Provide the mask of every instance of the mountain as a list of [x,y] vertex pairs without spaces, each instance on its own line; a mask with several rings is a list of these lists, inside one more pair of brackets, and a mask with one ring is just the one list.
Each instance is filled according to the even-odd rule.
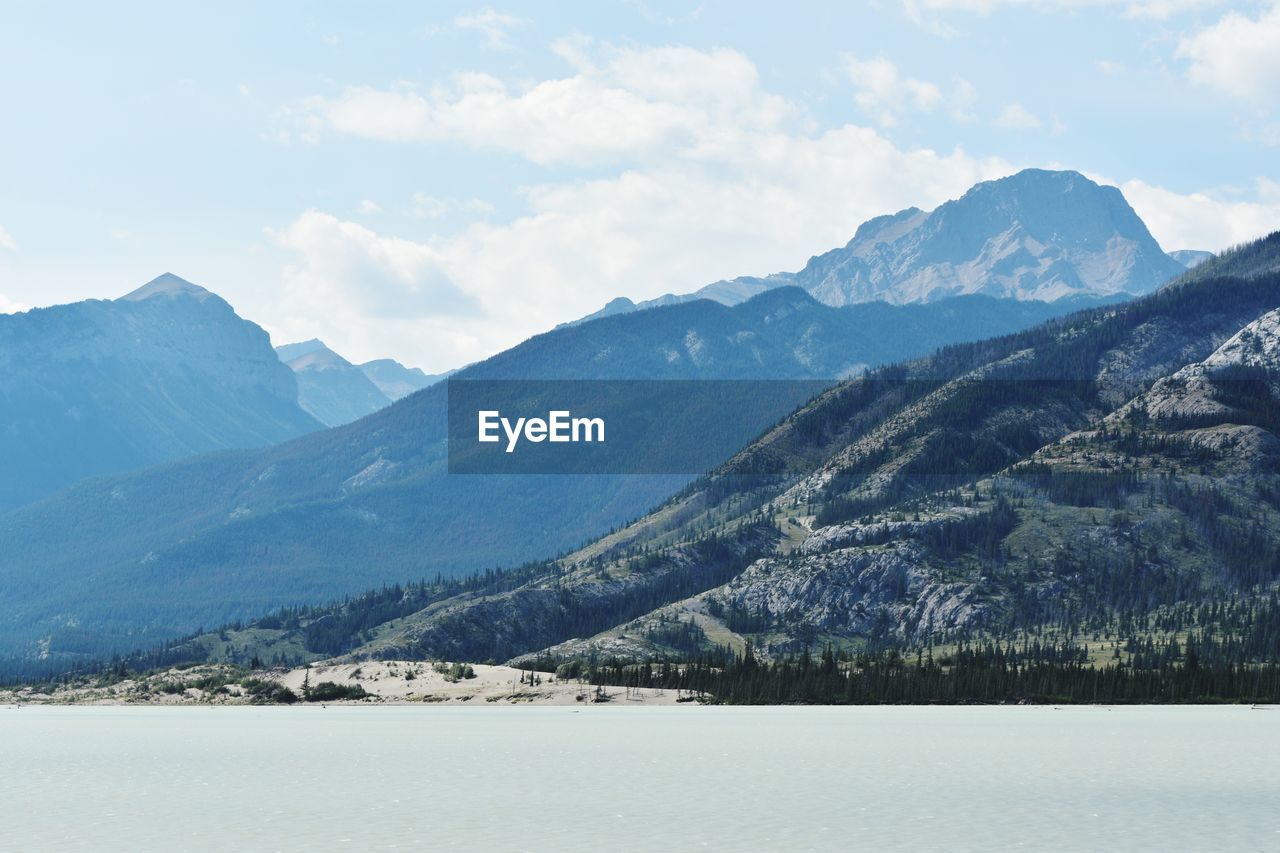
[[318,339],[313,338],[304,341],[280,345],[274,348],[280,361],[286,364],[290,361],[305,355],[327,349],[326,345]]
[[1201,250],[1176,250],[1168,253],[1171,258],[1186,268],[1190,269],[1214,257],[1214,253]]
[[679,659],[727,648],[775,657],[829,644],[842,649],[907,649],[946,661],[979,643],[993,643],[1010,661],[1114,661],[1145,670],[1212,662],[1244,669],[1280,657],[1280,276],[1275,269],[1279,233],[1214,259],[1230,276],[1192,274],[1134,302],[1093,309],[999,338],[958,345],[839,384],[785,418],[718,468],[639,520],[564,557],[508,573],[373,592],[334,606],[295,611],[168,649],[177,659],[306,659],[329,656],[512,660],[520,665],[587,666],[591,661]]
[[1196,266],[1174,284],[1219,277],[1232,277],[1247,278],[1280,271],[1280,234],[1273,233],[1264,239],[1233,250],[1224,252]]
[[1077,172],[1029,169],[1005,178],[979,183],[959,198],[928,212],[913,207],[863,222],[847,245],[810,259],[801,271],[717,282],[687,296],[669,295],[638,304],[617,298],[591,318],[696,298],[709,298],[732,305],[772,287],[800,286],[824,304],[838,306],[871,301],[905,304],[972,294],[1043,301],[1084,296],[1095,298],[1139,295],[1150,292],[1187,269],[1182,262],[1166,255],[1116,187],[1100,186]]
[[0,316],[0,509],[12,508],[40,498],[85,477],[123,471],[212,450],[267,446],[318,429],[321,425],[297,406],[297,385],[292,373],[277,361],[265,330],[239,317],[218,295],[167,273],[115,301],[93,300]]
[[[565,551],[642,513],[689,481],[689,476],[446,476],[447,387],[440,382],[346,426],[306,436],[265,450],[199,456],[135,473],[81,483],[40,504],[0,517],[0,647],[21,654],[38,642],[49,660],[134,647],[232,619],[248,618],[284,604],[320,601],[378,584],[506,566]],[[699,378],[822,379],[855,374],[869,366],[926,353],[943,344],[1022,329],[1068,309],[1068,303],[1021,302],[977,296],[907,307],[873,303],[836,309],[822,305],[797,288],[776,289],[733,308],[705,300],[613,317],[549,332],[458,373],[458,379],[694,379]],[[707,439],[729,454],[812,394],[799,386],[801,396],[725,413],[725,428]],[[304,358],[323,353],[312,344],[285,354]]]
[[1150,292],[1184,270],[1164,253],[1118,189],[1099,185],[1077,173],[1029,169],[1012,176],[976,185],[961,197],[927,213],[913,208],[865,222],[846,246],[813,259],[797,276],[798,283],[822,301],[835,305],[881,298],[895,304],[973,293],[1015,298],[1051,300],[1070,295],[1136,295]]
[[831,309],[797,287],[774,288],[733,307],[706,300],[678,303],[648,311],[622,314],[537,336],[500,357],[504,378],[538,378],[545,365],[557,364],[557,378],[642,378],[809,379],[843,378],[950,343],[1021,328],[1098,303],[1087,298],[1051,303],[969,296],[923,305],[896,306],[877,301]]
[[276,346],[277,355],[298,375],[299,401],[303,408],[327,426],[339,426],[358,419],[414,392],[450,376],[456,371],[430,375],[417,368],[409,368],[392,359],[385,358],[354,365],[316,339]]
[[326,426],[342,426],[389,405],[392,401],[364,372],[316,339],[303,342],[283,345],[275,349],[281,360],[296,374],[298,385],[298,400],[301,407]]
[[385,358],[371,361],[358,365],[359,369],[392,401],[398,400],[412,393],[451,376],[455,371],[438,374],[427,374],[419,368],[409,368],[392,359]]
[[706,299],[728,306],[738,305],[767,290],[795,285],[794,278],[791,274],[782,273],[763,278],[743,277],[731,280],[723,280],[707,285],[692,293],[679,295],[670,293],[637,303],[625,297],[618,297],[610,301],[599,311],[572,322],[560,325],[574,325],[603,317],[651,308],[679,304],[700,299]]

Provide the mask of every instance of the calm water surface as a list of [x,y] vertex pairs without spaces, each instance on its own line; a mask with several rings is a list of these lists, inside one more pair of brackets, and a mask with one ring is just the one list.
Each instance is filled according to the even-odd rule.
[[303,849],[622,850],[1280,850],[1280,711],[1227,708],[443,708],[439,707],[273,708],[41,708],[0,708],[0,850],[299,850]]

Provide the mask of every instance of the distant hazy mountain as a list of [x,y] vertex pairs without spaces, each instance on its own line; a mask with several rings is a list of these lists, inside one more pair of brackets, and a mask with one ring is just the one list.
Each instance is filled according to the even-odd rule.
[[419,368],[409,368],[392,359],[386,358],[369,361],[357,366],[387,397],[394,401],[446,378],[455,371],[438,374],[427,374]]
[[455,371],[438,374],[427,374],[418,368],[409,368],[392,359],[385,358],[354,365],[316,339],[276,346],[277,355],[298,375],[300,405],[328,426],[337,426],[348,423],[447,377]]
[[1107,297],[1146,294],[1185,270],[1184,263],[1166,255],[1117,188],[1098,185],[1077,172],[1030,169],[1002,179],[977,184],[961,197],[929,212],[911,208],[864,222],[847,245],[811,259],[801,272],[719,281],[686,296],[669,295],[637,304],[620,297],[589,318],[705,297],[731,306],[773,287],[792,285],[803,288],[820,301],[834,306],[873,301],[904,304],[970,294],[1049,301],[1071,296]]
[[316,339],[277,347],[276,352],[296,375],[298,384],[298,401],[302,408],[326,426],[339,426],[354,421],[388,405],[393,401],[364,372]]
[[[446,388],[438,383],[353,423],[262,450],[201,456],[134,473],[82,483],[49,500],[0,517],[0,648],[29,650],[36,640],[53,656],[131,647],[290,603],[320,601],[378,584],[441,574],[449,576],[561,552],[641,513],[688,482],[688,477],[446,476]],[[831,309],[794,287],[769,292],[733,308],[705,300],[619,316],[549,332],[458,373],[462,378],[672,378],[821,378],[848,375],[868,366],[927,353],[946,343],[1012,332],[1069,309],[1069,305],[969,297],[925,305],[895,306],[878,303]],[[793,400],[780,408],[726,413],[726,431],[746,427],[743,443],[802,401]],[[285,353],[303,359],[327,352],[311,344]]]
[[1024,328],[1042,320],[1099,304],[1085,297],[1052,303],[968,296],[933,303],[895,306],[880,301],[831,308],[796,286],[772,288],[733,307],[702,299],[607,317],[537,336],[492,360],[503,364],[504,378],[539,377],[549,363],[579,379],[602,375],[642,378],[845,378],[871,367],[927,352],[938,346]]
[[1170,257],[1186,268],[1190,269],[1202,263],[1215,257],[1214,253],[1202,250],[1176,250],[1168,253]]
[[707,299],[728,306],[738,305],[767,290],[780,287],[795,286],[794,275],[787,273],[780,273],[763,278],[743,277],[731,280],[722,280],[705,286],[690,294],[669,294],[636,303],[626,297],[618,297],[610,301],[599,311],[572,322],[560,325],[572,325],[603,317],[651,308],[684,303],[700,299]]
[[239,317],[218,295],[167,273],[118,300],[93,300],[0,316],[0,508],[10,508],[41,497],[84,477],[126,470],[215,449],[261,447],[320,428],[320,424],[298,407],[294,375],[276,359],[265,330]]
[[304,341],[280,345],[275,347],[275,351],[280,360],[285,363],[310,353],[326,349],[326,345],[318,339],[313,338]]

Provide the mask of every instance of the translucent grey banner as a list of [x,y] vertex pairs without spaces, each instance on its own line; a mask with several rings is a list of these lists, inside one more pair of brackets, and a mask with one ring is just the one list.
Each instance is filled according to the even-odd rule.
[[835,383],[815,380],[448,380],[448,469],[451,474],[701,474],[718,465],[792,411]]

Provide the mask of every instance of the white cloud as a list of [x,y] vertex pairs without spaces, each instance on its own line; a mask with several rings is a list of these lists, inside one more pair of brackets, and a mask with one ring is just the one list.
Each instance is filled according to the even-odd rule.
[[1137,180],[1130,180],[1120,185],[1123,193],[1166,251],[1188,248],[1215,251],[1264,236],[1280,227],[1280,195],[1276,182],[1263,178],[1256,182],[1252,199],[1242,201],[1240,192],[1229,193],[1205,191],[1181,194]]
[[935,34],[950,38],[961,33],[944,19],[948,15],[967,14],[985,17],[1007,8],[1025,8],[1044,13],[1074,13],[1090,9],[1114,10],[1126,18],[1162,21],[1199,9],[1218,5],[1222,0],[901,0],[902,9],[910,20]]
[[1164,21],[1181,14],[1215,6],[1220,4],[1223,0],[1138,0],[1125,4],[1125,16],[1132,18],[1142,18],[1160,21]]
[[[0,292],[0,314],[9,314],[28,310],[32,307],[25,303],[11,299],[4,294]],[[18,252],[18,246],[10,233],[4,226],[0,224],[0,250],[11,252]]]
[[1043,120],[1029,111],[1019,103],[1012,103],[1003,107],[1000,113],[994,121],[995,125],[1003,128],[1025,130],[1041,128],[1044,124]]
[[901,114],[909,112],[931,113],[943,106],[956,121],[969,122],[977,120],[972,109],[977,99],[977,92],[972,83],[961,77],[953,77],[949,92],[945,92],[939,84],[907,76],[890,60],[882,56],[870,59],[862,59],[852,53],[843,56],[843,72],[855,89],[854,99],[857,106],[884,127],[895,127]]
[[365,199],[360,201],[357,210],[360,214],[370,215],[383,212],[383,207],[376,202],[370,199]]
[[510,14],[497,11],[492,8],[486,8],[475,13],[459,16],[454,21],[454,26],[459,29],[476,31],[485,36],[487,47],[494,50],[510,50],[509,31],[526,23],[523,19]]
[[936,84],[903,75],[893,62],[882,56],[864,60],[850,54],[844,57],[844,72],[855,88],[854,102],[865,112],[876,117],[879,123],[887,127],[896,125],[899,113],[907,111],[932,112],[943,100],[942,91]]
[[1276,3],[1253,19],[1238,12],[1231,12],[1216,23],[1185,38],[1179,44],[1176,55],[1190,61],[1188,75],[1193,82],[1269,107],[1280,94],[1280,3]]
[[1119,10],[1126,17],[1164,20],[1179,14],[1220,4],[1221,0],[903,0],[902,5],[909,15],[918,17],[927,12],[950,12],[967,13],[987,16],[1003,8],[1028,8],[1044,13],[1073,12],[1093,8],[1111,8]]
[[447,260],[433,246],[398,237],[381,235],[365,227],[316,210],[308,210],[283,230],[268,230],[268,235],[281,247],[292,251],[300,261],[287,267],[284,272],[286,294],[290,306],[315,305],[325,312],[371,320],[426,314],[451,315],[473,311],[472,301],[458,290],[446,271]]
[[784,100],[760,91],[756,66],[736,51],[720,49],[705,52],[683,47],[640,49],[603,47],[599,61],[589,61],[584,46],[561,42],[560,53],[580,63],[572,76],[541,81],[516,90],[490,75],[471,73],[455,75],[449,86],[437,86],[426,92],[404,88],[388,90],[352,86],[335,98],[314,97],[282,113],[300,127],[299,137],[310,142],[322,126],[345,134],[390,141],[458,140],[474,145],[516,152],[535,163],[584,165],[641,160],[656,154],[688,149],[700,141],[711,144],[728,129],[777,126],[792,113]]
[[1102,73],[1108,75],[1116,75],[1126,71],[1126,66],[1122,63],[1114,60],[1104,59],[1100,59],[1095,63],[1095,67]]
[[9,299],[4,294],[0,294],[0,314],[6,314],[22,312],[30,309],[32,306],[27,304]]
[[[477,360],[623,295],[636,299],[689,291],[719,278],[797,269],[811,255],[845,243],[863,220],[912,205],[928,208],[964,193],[973,183],[1013,172],[1015,165],[966,153],[900,148],[877,130],[850,125],[815,131],[798,107],[762,89],[755,67],[738,52],[681,48],[602,48],[578,37],[556,45],[575,73],[514,88],[491,78],[461,78],[446,90],[412,91],[349,90],[340,97],[310,104],[329,130],[395,140],[458,139],[516,153],[536,163],[593,163],[594,179],[559,178],[523,188],[524,212],[495,222],[491,216],[445,233],[383,234],[324,212],[309,210],[274,236],[292,260],[284,275],[291,299],[274,313],[286,338],[321,337],[353,359],[394,353],[431,370]],[[1203,194],[1184,195],[1132,181],[1123,188],[1166,248],[1218,248],[1263,232],[1280,199],[1245,202]],[[478,203],[418,194],[411,203],[425,225],[466,220],[453,215]],[[1012,103],[1001,116],[1014,125],[1062,129]],[[955,110],[956,97],[922,95],[918,104]]]
[[[810,255],[845,243],[864,219],[911,205],[929,207],[961,194],[975,182],[1011,172],[1010,164],[955,152],[900,148],[875,130],[849,125],[817,132],[805,121],[801,110],[762,89],[755,66],[734,51],[675,48],[595,50],[579,41],[560,45],[562,55],[574,55],[575,75],[510,91],[497,81],[467,82],[464,94],[356,91],[319,107],[333,128],[409,141],[456,137],[514,151],[536,162],[612,162],[604,177],[545,183],[523,189],[526,211],[512,220],[476,222],[449,235],[399,239],[311,210],[279,233],[277,243],[295,256],[286,277],[292,295],[285,331],[290,338],[318,335],[353,358],[395,351],[429,368],[448,367],[481,358],[573,317],[593,311],[618,294],[638,299],[690,290],[723,277],[800,268]],[[425,217],[470,204],[420,195],[414,201]],[[366,96],[411,108],[407,119],[381,107],[356,120]],[[369,288],[387,277],[393,297],[366,306]],[[457,301],[464,307],[446,315],[435,300]]]

